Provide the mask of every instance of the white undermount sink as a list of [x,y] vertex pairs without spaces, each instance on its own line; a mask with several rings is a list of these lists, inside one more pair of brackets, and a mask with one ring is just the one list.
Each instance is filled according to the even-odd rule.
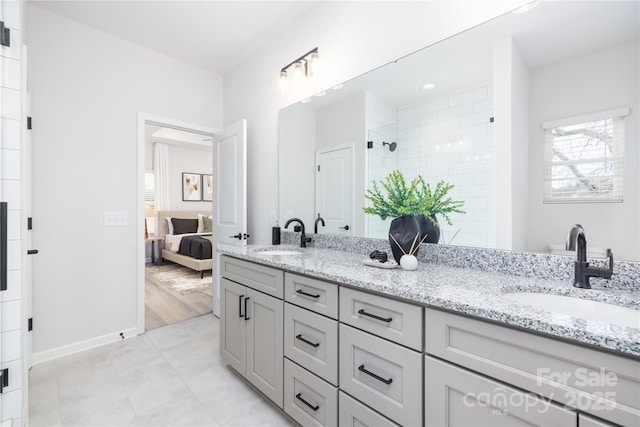
[[640,310],[636,310],[629,308],[607,303],[560,295],[528,292],[505,293],[506,298],[513,301],[525,304],[547,311],[586,319],[601,322],[609,323],[636,328],[640,328]]
[[258,253],[260,254],[276,256],[284,256],[297,255],[301,255],[302,252],[298,251],[282,250],[265,250],[263,251],[259,251]]

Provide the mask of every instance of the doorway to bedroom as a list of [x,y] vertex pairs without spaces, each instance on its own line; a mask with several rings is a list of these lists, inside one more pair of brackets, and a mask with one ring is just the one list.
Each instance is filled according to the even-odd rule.
[[[144,318],[145,331],[180,322],[212,312],[213,298],[211,247],[212,175],[212,138],[213,130],[171,120],[145,115],[143,129],[139,129],[139,138],[143,137],[144,185],[141,197],[143,205],[144,239],[143,295],[139,292],[139,297],[144,299],[144,312],[138,314]],[[200,252],[180,254],[185,247],[194,247],[199,245]]]

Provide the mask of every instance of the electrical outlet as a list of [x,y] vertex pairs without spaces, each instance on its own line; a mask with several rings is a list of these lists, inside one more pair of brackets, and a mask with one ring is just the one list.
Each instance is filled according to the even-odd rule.
[[119,227],[128,226],[128,212],[124,211],[117,212],[104,212],[104,227]]

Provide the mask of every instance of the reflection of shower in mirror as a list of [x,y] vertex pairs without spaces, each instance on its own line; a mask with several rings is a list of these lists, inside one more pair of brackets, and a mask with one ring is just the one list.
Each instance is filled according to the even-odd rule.
[[383,148],[386,144],[387,145],[389,146],[389,150],[390,152],[394,152],[395,151],[397,147],[397,143],[395,142],[391,142],[391,143],[383,141]]

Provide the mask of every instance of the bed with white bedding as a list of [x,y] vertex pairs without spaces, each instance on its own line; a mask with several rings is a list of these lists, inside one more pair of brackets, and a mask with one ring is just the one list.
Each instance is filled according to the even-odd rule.
[[[172,219],[189,220],[198,219],[199,215],[209,217],[212,213],[208,211],[158,211],[158,237],[164,238],[164,244],[161,253],[162,260],[168,260],[200,272],[202,276],[205,270],[212,270],[212,255],[211,232],[203,232],[201,228],[201,220],[198,224],[198,229],[194,230],[196,232],[184,232],[190,225],[192,221],[172,221],[177,224],[174,230],[170,224]],[[187,246],[194,247],[194,252],[188,252]]]

